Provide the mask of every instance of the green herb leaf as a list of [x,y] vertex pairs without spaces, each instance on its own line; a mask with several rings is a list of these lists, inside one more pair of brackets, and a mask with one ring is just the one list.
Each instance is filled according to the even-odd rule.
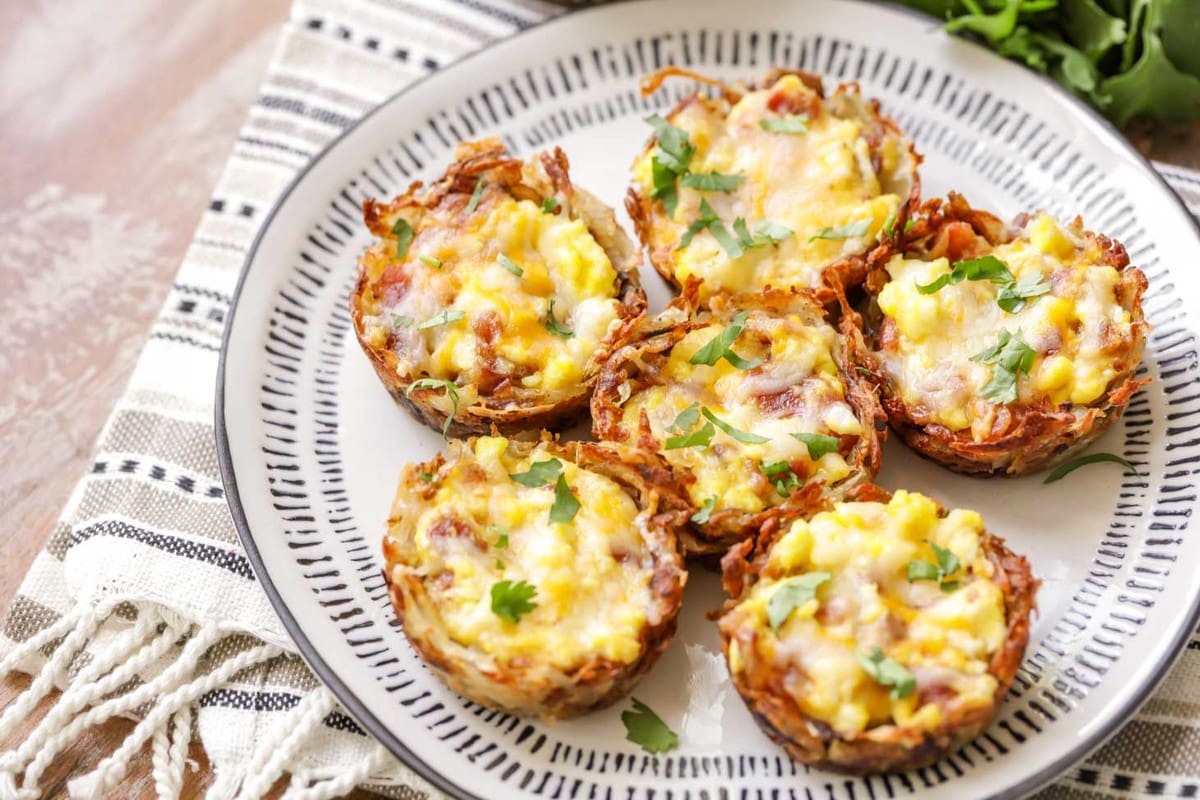
[[701,509],[690,516],[690,520],[697,524],[704,524],[709,521],[714,510],[717,499],[715,495],[706,500]]
[[495,615],[511,623],[516,624],[522,616],[534,610],[538,605],[532,601],[536,594],[536,588],[523,580],[514,583],[508,579],[495,583],[491,588],[491,609]]
[[407,327],[413,324],[414,321],[412,317],[407,315],[392,314],[391,316],[394,327]]
[[701,408],[702,415],[718,428],[737,441],[745,443],[766,443],[770,438],[751,433],[738,430],[717,417],[708,408]]
[[1052,289],[1051,284],[1043,279],[1041,275],[1036,273],[1031,273],[1024,276],[1019,280],[1002,287],[997,298],[997,304],[1008,313],[1017,313],[1025,306],[1026,300],[1049,293]]
[[812,600],[816,595],[816,590],[831,579],[831,574],[827,572],[811,572],[785,580],[774,592],[767,605],[768,623],[773,631],[777,631],[796,608]]
[[700,428],[689,433],[668,437],[663,448],[668,450],[695,447],[704,447],[710,444],[715,434],[715,429],[712,424],[707,423]]
[[747,250],[772,245],[777,245],[793,235],[793,231],[787,227],[768,221],[760,221],[756,227],[754,235],[750,233],[744,218],[738,216],[733,223],[734,232],[737,236],[740,245]]
[[498,526],[492,525],[492,530],[498,534],[497,539],[494,545],[496,548],[501,549],[507,548],[509,544],[509,534],[506,532],[501,530]]
[[763,362],[759,359],[745,360],[732,351],[731,347],[744,328],[748,312],[740,311],[734,318],[731,324],[727,326],[717,335],[695,353],[690,359],[690,364],[714,366],[723,358],[736,368],[744,370],[748,370],[758,366]]
[[801,485],[801,480],[791,467],[789,462],[783,460],[769,464],[760,461],[760,471],[769,480],[780,496],[785,497],[789,496],[791,489]]
[[410,396],[415,390],[434,389],[442,389],[451,401],[452,407],[451,413],[447,416],[442,429],[444,439],[447,434],[450,425],[457,413],[460,397],[455,384],[447,380],[428,378],[422,378],[412,383],[406,391],[406,396]]
[[744,251],[740,243],[729,231],[719,219],[711,221],[708,225],[708,229],[710,233],[726,253],[730,259],[735,259],[741,257]]
[[549,514],[549,522],[568,523],[572,521],[581,507],[579,500],[575,497],[567,483],[564,475],[559,474],[556,484],[555,493],[555,500]]
[[422,481],[427,483],[431,483],[435,480],[436,476],[432,473],[423,471],[419,473],[419,477]]
[[973,0],[963,3],[969,8],[974,7],[974,12],[948,21],[944,28],[949,32],[965,30],[978,34],[994,44],[1012,35],[1015,29],[1023,0],[1002,0],[1004,6],[993,14],[983,13]]
[[622,711],[621,718],[626,730],[626,739],[650,753],[662,753],[674,749],[678,744],[678,736],[670,730],[661,718],[645,704],[633,697],[633,710]]
[[669,217],[673,218],[677,208],[678,200],[677,181],[679,177],[656,158],[652,158],[652,179],[653,187],[650,196],[661,200]]
[[695,148],[690,142],[687,132],[670,124],[660,116],[655,114],[644,120],[654,128],[657,142],[655,157],[666,168],[678,176],[687,172]]
[[558,200],[553,197],[547,197],[542,199],[541,206],[542,210],[547,213],[554,213],[559,209],[560,205]]
[[1061,5],[1062,24],[1065,32],[1076,46],[1094,60],[1098,60],[1110,49],[1126,40],[1126,25],[1124,20],[1110,15],[1093,0],[1068,0]]
[[760,128],[766,131],[774,133],[803,134],[808,132],[807,124],[810,120],[806,114],[799,114],[776,118],[766,118],[759,121]]
[[960,560],[950,549],[941,547],[931,540],[925,540],[935,555],[935,563],[919,560],[911,560],[907,566],[907,576],[909,581],[922,580],[936,580],[943,591],[952,591],[959,586],[959,582],[947,579],[961,568]]
[[981,391],[981,396],[996,403],[1005,404],[1015,402],[1018,395],[1017,378],[1022,374],[1028,376],[1037,354],[1019,335],[1010,333],[1007,329],[1001,329],[998,344],[971,357],[972,361],[992,365],[992,375]]
[[554,481],[562,471],[562,463],[558,459],[552,458],[547,460],[532,463],[526,472],[510,474],[510,478],[514,481],[525,486],[536,488],[546,485]]
[[424,255],[417,256],[420,261],[434,268],[442,269],[443,262],[437,258]]
[[864,218],[845,225],[820,228],[808,241],[813,241],[819,239],[840,239],[855,238],[864,236],[870,228],[871,218]]
[[468,215],[472,214],[476,209],[486,185],[485,181],[481,176],[477,181],[473,191],[465,208],[465,213]]
[[417,326],[417,330],[423,330],[451,323],[462,319],[466,316],[464,312],[455,310],[445,310]]
[[1073,459],[1055,468],[1044,480],[1045,484],[1057,482],[1072,472],[1082,467],[1090,464],[1106,462],[1119,464],[1130,472],[1137,474],[1137,468],[1126,459],[1111,453],[1095,453]]
[[574,337],[574,333],[570,329],[559,323],[554,314],[554,308],[555,300],[550,300],[544,324],[549,331],[563,338],[570,338]]
[[392,228],[392,232],[397,238],[396,256],[399,260],[404,258],[414,237],[414,232],[411,226],[403,217],[397,219]]
[[690,224],[681,237],[680,242],[676,249],[682,249],[688,246],[696,234],[707,229],[725,251],[731,259],[740,257],[743,253],[742,247],[737,239],[733,237],[721,221],[706,199],[702,199],[699,208],[700,216]]
[[508,271],[514,275],[519,277],[523,275],[523,269],[508,257],[503,254],[498,254],[497,259],[498,263]]
[[745,180],[745,176],[735,175],[728,175],[715,172],[711,173],[689,173],[680,178],[680,185],[700,191],[711,192],[728,192],[734,190]]
[[859,664],[875,682],[881,685],[892,687],[891,695],[892,699],[901,699],[911,694],[916,688],[916,680],[912,673],[897,661],[885,655],[879,647],[875,647],[868,653],[856,652],[856,658]]
[[809,433],[793,433],[788,434],[803,443],[807,446],[809,457],[814,462],[826,454],[832,452],[838,452],[840,447],[840,441],[838,437]]
[[931,283],[923,285],[917,284],[918,292],[926,295],[936,293],[946,286],[960,283],[965,280],[977,281],[984,280],[999,284],[1011,284],[1014,277],[1007,264],[998,258],[988,255],[979,258],[955,262],[951,271],[940,276]]
[[700,407],[697,402],[693,402],[676,416],[676,418],[671,425],[670,429],[680,432],[686,431],[691,429],[699,422],[700,416]]

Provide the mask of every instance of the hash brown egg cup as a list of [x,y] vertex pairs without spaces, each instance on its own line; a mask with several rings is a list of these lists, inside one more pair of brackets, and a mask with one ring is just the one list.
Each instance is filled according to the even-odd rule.
[[673,636],[686,578],[676,532],[688,514],[685,500],[672,493],[657,457],[625,448],[586,443],[522,442],[492,436],[450,443],[451,455],[405,468],[392,509],[384,542],[385,574],[394,608],[413,647],[450,688],[475,702],[516,714],[555,719],[577,715],[618,700],[652,666]]
[[[679,289],[692,277],[701,281],[700,299],[706,301],[715,292],[754,292],[766,288],[813,290],[823,304],[865,280],[869,264],[891,253],[919,196],[919,156],[894,122],[880,113],[878,102],[862,97],[856,84],[846,84],[827,96],[819,76],[775,68],[756,86],[721,86],[722,96],[713,99],[694,92],[662,119],[654,121],[656,132],[635,162],[626,207],[657,272]],[[717,82],[670,67],[645,81],[642,92],[650,95],[667,76],[682,75],[708,83]]]
[[1118,419],[1136,390],[1147,381],[1136,377],[1149,325],[1143,319],[1141,301],[1147,282],[1118,242],[1085,230],[1079,218],[1064,226],[1045,213],[1022,215],[1010,227],[991,214],[971,208],[961,196],[951,194],[947,201],[931,200],[926,204],[904,251],[874,269],[867,284],[873,297],[865,321],[889,420],[910,448],[956,471],[977,474],[1019,475],[1054,465],[1088,444]]
[[552,427],[568,423],[585,408],[600,365],[628,322],[644,311],[646,298],[638,282],[636,245],[616,225],[612,210],[570,182],[568,160],[560,149],[535,155],[525,162],[510,157],[498,139],[462,144],[444,176],[426,189],[417,183],[389,203],[364,202],[364,220],[378,240],[359,260],[359,278],[351,299],[351,314],[360,344],[392,397],[430,427],[455,435]]
[[731,550],[723,562],[726,589],[732,598],[718,624],[733,683],[764,732],[798,762],[860,774],[913,769],[927,765],[980,733],[992,719],[1024,656],[1037,584],[1025,559],[1011,553],[1000,539],[987,533],[977,512],[944,509],[928,497],[899,490],[892,496],[876,486],[863,486],[852,502],[828,503],[812,517],[779,517],[766,530],[751,559],[749,541]]
[[770,515],[791,504],[800,487],[814,480],[836,495],[872,478],[879,467],[881,434],[887,429],[873,385],[855,367],[861,345],[857,331],[846,327],[841,335],[824,320],[822,307],[803,293],[769,291],[756,295],[714,296],[708,310],[695,311],[695,285],[692,281],[683,295],[659,318],[642,320],[628,343],[614,353],[603,370],[592,399],[593,433],[598,439],[626,443],[659,453],[671,467],[675,479],[695,510],[683,542],[686,553],[697,555],[718,554],[756,531]]

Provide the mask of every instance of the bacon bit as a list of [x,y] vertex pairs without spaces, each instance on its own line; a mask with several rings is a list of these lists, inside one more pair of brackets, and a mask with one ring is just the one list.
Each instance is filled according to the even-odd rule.
[[980,248],[981,241],[969,223],[956,221],[948,223],[941,229],[929,254],[931,258],[947,257],[953,262],[970,258],[975,256]]
[[478,381],[478,392],[483,395],[495,394],[499,385],[509,377],[498,369],[501,363],[496,351],[495,344],[501,332],[501,319],[495,311],[486,311],[474,315],[471,319],[471,325],[477,341],[476,349],[478,354],[480,373]]
[[815,119],[820,115],[822,108],[822,100],[814,94],[799,94],[789,90],[781,89],[772,92],[766,102],[766,107],[771,111],[781,115],[806,114],[810,120]]
[[432,578],[431,584],[434,588],[444,593],[449,591],[454,586],[454,573],[449,570],[444,570]]
[[453,516],[444,516],[439,519],[430,527],[428,535],[431,539],[458,538],[471,540],[480,550],[486,549],[486,543],[482,541],[477,531],[470,525],[460,518]]
[[895,321],[892,318],[888,317],[883,320],[879,334],[879,349],[883,351],[894,351],[898,350],[899,340],[898,328]]
[[759,395],[758,400],[759,409],[766,415],[776,418],[794,416],[799,416],[805,407],[805,398],[794,387],[785,391],[769,395]]
[[924,685],[919,688],[917,707],[932,703],[944,706],[948,704],[955,699],[956,695],[955,691],[950,687],[943,683],[928,685]]

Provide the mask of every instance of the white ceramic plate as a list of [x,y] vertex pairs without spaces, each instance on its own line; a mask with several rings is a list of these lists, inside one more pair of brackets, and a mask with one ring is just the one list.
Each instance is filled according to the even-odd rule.
[[[842,0],[663,1],[621,3],[560,18],[474,55],[399,94],[334,143],[300,176],[275,209],[247,260],[223,352],[216,413],[223,474],[233,514],[258,576],[310,665],[364,727],[431,782],[460,797],[701,798],[768,797],[882,798],[914,794],[937,798],[1017,797],[1052,779],[1113,733],[1147,697],[1196,623],[1200,590],[1200,538],[1189,534],[1200,458],[1200,393],[1195,389],[1198,231],[1178,200],[1115,131],[1051,83],[938,30],[934,22],[888,6]],[[638,77],[671,62],[729,79],[754,77],[775,64],[860,82],[904,127],[927,158],[923,173],[927,197],[954,188],[1004,216],[1040,206],[1065,217],[1080,212],[1088,225],[1121,239],[1150,278],[1146,314],[1154,326],[1144,368],[1155,380],[1133,399],[1126,417],[1093,448],[1120,453],[1139,467],[1136,478],[1111,465],[1090,467],[1048,487],[1040,479],[982,480],[955,476],[888,442],[880,483],[923,491],[948,504],[978,509],[1015,550],[1029,555],[1043,585],[1027,659],[997,722],[982,737],[934,767],[903,775],[849,779],[795,765],[760,733],[728,682],[714,625],[703,616],[722,600],[715,575],[694,569],[677,638],[636,692],[682,736],[676,752],[652,758],[625,740],[618,707],[552,727],[490,711],[456,697],[427,672],[395,623],[380,572],[379,542],[401,464],[433,455],[442,440],[392,403],[356,344],[346,309],[357,257],[368,242],[357,208],[364,197],[386,197],[440,173],[458,139],[498,134],[519,154],[558,144],[570,155],[574,179],[619,209],[630,163],[649,132],[641,118],[674,103],[688,86],[678,81],[648,100],[637,94]],[[643,270],[654,309],[669,295],[650,268]]]

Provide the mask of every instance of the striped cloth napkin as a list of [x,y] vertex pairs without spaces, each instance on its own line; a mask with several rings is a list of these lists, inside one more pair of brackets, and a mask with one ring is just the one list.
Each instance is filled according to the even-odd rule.
[[[28,690],[0,714],[0,739],[5,739],[51,689],[62,689],[45,720],[0,759],[0,798],[38,798],[41,776],[52,759],[89,727],[117,714],[141,720],[116,751],[68,784],[72,798],[105,797],[148,741],[159,797],[179,797],[189,740],[198,735],[216,772],[208,798],[261,798],[281,774],[292,776],[285,799],[334,797],[360,785],[397,798],[442,797],[365,735],[302,663],[254,578],[230,521],[218,473],[212,426],[213,382],[222,332],[238,270],[265,216],[282,189],[326,143],[393,92],[482,45],[536,23],[562,8],[532,0],[296,0],[262,88],[124,395],[102,433],[91,471],[83,478],[11,605],[0,636],[0,674],[18,670],[36,676]],[[1200,797],[1200,638],[1193,638],[1172,676],[1122,733],[1039,797],[1060,798]],[[1200,174],[1159,166],[1195,214],[1200,214]]]

